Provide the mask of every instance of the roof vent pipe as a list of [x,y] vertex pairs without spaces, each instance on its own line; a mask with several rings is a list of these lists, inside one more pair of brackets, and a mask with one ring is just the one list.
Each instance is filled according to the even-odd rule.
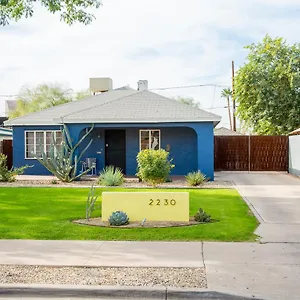
[[146,80],[139,80],[138,83],[138,91],[148,90],[148,81]]

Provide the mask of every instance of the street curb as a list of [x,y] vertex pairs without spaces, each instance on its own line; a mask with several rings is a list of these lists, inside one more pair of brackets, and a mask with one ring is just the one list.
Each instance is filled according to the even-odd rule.
[[77,298],[79,297],[100,298],[110,299],[108,298],[129,299],[139,298],[143,299],[147,298],[152,299],[166,299],[166,288],[154,287],[156,288],[140,287],[106,286],[93,286],[71,285],[57,285],[21,284],[0,284],[0,299],[3,297],[53,297],[57,298],[72,297]]
[[184,289],[182,288],[158,287],[121,286],[94,286],[72,285],[66,285],[60,284],[56,285],[46,284],[0,284],[0,298],[13,297],[37,297],[46,298],[50,297],[61,298],[72,297],[75,299],[81,297],[87,298],[108,299],[158,299],[163,300],[167,299],[174,300],[192,299],[219,300],[251,300],[249,299],[263,300],[261,299],[244,296],[239,296],[235,293],[228,293],[213,291],[209,289],[201,288]]

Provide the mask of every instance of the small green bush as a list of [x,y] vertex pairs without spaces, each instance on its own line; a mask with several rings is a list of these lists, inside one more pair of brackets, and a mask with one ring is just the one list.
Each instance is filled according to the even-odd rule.
[[197,186],[203,184],[206,180],[207,179],[205,175],[199,171],[195,172],[191,172],[186,175],[188,176],[185,176],[187,183],[191,186]]
[[112,166],[108,166],[106,167],[105,167],[101,173],[100,173],[98,181],[100,185],[109,186],[119,186],[123,184],[124,180],[124,176],[120,168]]
[[108,220],[109,224],[112,226],[118,226],[127,225],[129,223],[129,219],[126,213],[122,211],[116,211],[112,213]]
[[206,213],[201,207],[197,213],[196,213],[194,217],[195,221],[200,222],[210,222],[210,220],[211,216]]
[[156,150],[147,149],[139,152],[137,156],[138,169],[137,176],[142,179],[142,181],[146,182],[154,186],[156,186],[161,183],[166,182],[169,177],[171,171],[174,166],[169,158],[169,152],[162,149]]
[[19,168],[13,168],[10,170],[8,169],[7,164],[7,156],[3,154],[0,154],[0,182],[11,182],[15,181],[16,176],[19,175],[23,174],[26,168],[31,167],[27,165]]

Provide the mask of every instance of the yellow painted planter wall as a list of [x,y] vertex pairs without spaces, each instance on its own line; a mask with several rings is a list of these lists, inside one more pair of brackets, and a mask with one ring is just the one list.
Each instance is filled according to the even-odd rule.
[[113,211],[122,211],[128,214],[129,221],[141,221],[145,218],[149,221],[189,221],[189,192],[102,192],[102,220],[106,222]]

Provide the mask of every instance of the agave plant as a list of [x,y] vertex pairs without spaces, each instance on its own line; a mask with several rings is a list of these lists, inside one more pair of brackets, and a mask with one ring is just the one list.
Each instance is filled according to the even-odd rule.
[[201,207],[197,213],[196,213],[194,217],[195,221],[200,222],[210,222],[211,218],[211,216],[206,213]]
[[108,220],[109,224],[112,226],[118,226],[125,225],[129,223],[129,219],[126,213],[122,211],[116,211],[112,213]]
[[121,169],[117,167],[112,166],[108,166],[104,168],[102,172],[101,171],[99,177],[98,181],[100,185],[109,186],[121,186],[124,181],[124,176]]
[[186,178],[187,183],[191,186],[197,186],[203,184],[206,180],[206,176],[198,170],[197,172],[191,172],[189,173],[185,176]]
[[78,147],[92,131],[95,125],[92,125],[91,127],[75,145],[74,145],[67,126],[64,123],[62,133],[63,141],[61,145],[57,145],[57,144],[53,134],[52,139],[52,144],[50,145],[50,149],[49,154],[42,152],[42,158],[36,157],[37,160],[54,175],[59,179],[64,182],[71,182],[78,179],[82,176],[90,172],[92,168],[89,168],[83,172],[79,173],[78,168],[79,163],[82,157],[91,144],[92,142],[92,138],[80,154],[78,151]]

